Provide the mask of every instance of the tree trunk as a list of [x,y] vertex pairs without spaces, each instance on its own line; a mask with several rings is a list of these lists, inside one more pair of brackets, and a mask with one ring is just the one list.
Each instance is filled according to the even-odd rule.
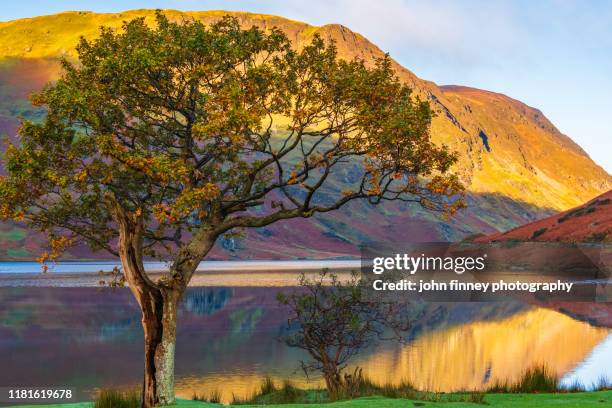
[[159,283],[155,283],[147,276],[142,259],[143,226],[141,214],[129,214],[124,211],[109,197],[110,205],[113,209],[120,227],[119,242],[119,252],[126,280],[142,311],[142,322],[145,343],[144,352],[144,374],[142,394],[142,408],[148,408],[174,404],[174,358],[175,352],[177,307],[178,301],[184,290],[185,286],[177,285],[163,285]]
[[142,323],[144,331],[145,348],[144,361],[144,373],[142,397],[142,407],[147,408],[174,404],[175,400],[174,391],[174,364],[176,337],[176,311],[179,295],[178,291],[174,290],[161,289],[148,292],[142,299]]
[[149,408],[174,404],[174,366],[176,339],[177,305],[199,263],[216,242],[214,236],[207,232],[197,235],[189,245],[181,251],[175,260],[177,267],[170,271],[169,279],[153,282],[148,276],[144,268],[143,257],[143,220],[141,211],[127,212],[118,202],[111,191],[104,195],[108,207],[119,227],[119,241],[118,250],[126,280],[141,309],[145,343],[144,364],[144,374],[142,394],[142,408]]
[[335,366],[331,365],[323,368],[323,375],[326,383],[326,387],[330,396],[331,400],[336,400],[341,387],[341,378],[339,372]]

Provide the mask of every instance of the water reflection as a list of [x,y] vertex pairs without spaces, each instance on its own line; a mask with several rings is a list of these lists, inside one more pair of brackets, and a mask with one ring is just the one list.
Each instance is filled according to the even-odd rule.
[[[576,320],[556,311],[511,302],[501,303],[419,303],[411,308],[410,344],[402,346],[384,345],[364,353],[358,363],[373,380],[383,383],[407,380],[420,388],[435,390],[479,389],[497,380],[515,379],[526,368],[543,362],[558,374],[586,379],[596,377],[609,368],[588,363],[590,356],[609,334],[609,330]],[[0,385],[11,386],[71,386],[78,389],[80,399],[87,399],[95,387],[135,385],[141,379],[142,359],[142,335],[138,308],[128,291],[90,288],[0,288],[0,361],[4,362],[0,375]],[[301,352],[285,347],[278,339],[288,315],[274,300],[279,287],[222,287],[216,288],[190,288],[180,310],[177,353],[177,395],[190,399],[194,392],[203,393],[220,390],[226,402],[233,395],[244,396],[254,391],[267,374],[278,380],[290,378],[302,387],[320,384],[316,378],[307,381],[299,370],[299,360],[305,357]]]
[[526,367],[535,367],[543,364],[560,377],[583,361],[593,348],[607,337],[609,330],[594,327],[548,309],[530,309],[498,321],[478,321],[425,334],[419,337],[408,346],[379,352],[362,363],[371,377],[382,383],[398,383],[405,380],[419,388],[438,391],[475,390],[483,389],[497,382],[513,381],[518,379]]

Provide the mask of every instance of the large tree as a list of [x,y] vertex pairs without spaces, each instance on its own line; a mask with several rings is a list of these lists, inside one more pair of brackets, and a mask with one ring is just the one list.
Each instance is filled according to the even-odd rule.
[[[120,258],[125,279],[141,307],[145,341],[144,408],[174,402],[174,362],[177,304],[195,271],[220,236],[236,229],[263,227],[278,221],[333,211],[355,199],[364,199],[375,205],[387,200],[415,201],[433,210],[452,211],[460,204],[451,198],[461,189],[455,177],[447,174],[456,157],[430,140],[429,127],[432,114],[427,103],[411,97],[411,90],[398,81],[386,57],[369,66],[362,61],[340,61],[334,47],[317,37],[301,50],[295,50],[280,30],[241,29],[236,19],[226,17],[208,27],[197,21],[171,22],[159,12],[153,26],[141,18],[128,22],[118,31],[102,28],[98,39],[79,41],[77,62],[63,61],[64,71],[60,79],[32,98],[34,104],[46,108],[47,114],[42,123],[22,122],[19,146],[10,146],[3,160],[8,174],[0,179],[0,217],[22,221],[50,235],[52,258],[74,243],[85,243],[94,250],[105,250]],[[169,261],[169,271],[157,280],[147,273],[142,260],[153,257]]]

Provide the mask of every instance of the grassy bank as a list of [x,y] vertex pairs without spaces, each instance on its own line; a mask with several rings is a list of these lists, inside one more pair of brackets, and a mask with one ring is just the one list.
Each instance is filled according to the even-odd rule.
[[[488,394],[483,398],[486,405],[466,402],[427,402],[402,399],[395,399],[380,397],[369,397],[331,403],[266,405],[266,407],[273,408],[388,408],[427,407],[468,408],[484,407],[515,408],[530,408],[534,407],[543,408],[567,407],[596,408],[612,405],[612,391],[599,391],[597,392],[563,393],[547,394]],[[19,406],[13,408],[34,408],[43,406],[47,408],[93,408],[93,403],[81,403],[79,404],[42,405]],[[185,400],[179,400],[176,407],[187,408],[219,407],[219,404]],[[259,405],[241,405],[241,408],[255,407]]]
[[[289,380],[277,385],[269,376],[262,383],[259,390],[245,398],[233,397],[230,406],[245,408],[263,406],[281,408],[324,408],[348,408],[443,407],[536,407],[595,407],[612,406],[612,384],[604,377],[593,388],[598,391],[584,392],[584,386],[578,383],[568,388],[559,388],[559,382],[555,375],[545,367],[535,367],[524,372],[523,376],[513,383],[496,383],[483,392],[430,392],[417,390],[409,383],[394,385],[378,385],[364,377],[354,383],[343,392],[332,399],[325,389],[302,389],[295,387]],[[52,404],[35,406],[50,408],[139,408],[140,393],[136,389],[121,391],[114,389],[103,389],[97,395],[94,402],[69,404]],[[194,394],[191,400],[178,400],[175,406],[185,408],[220,407],[221,394],[217,389],[207,394]],[[32,405],[20,408],[36,407]]]

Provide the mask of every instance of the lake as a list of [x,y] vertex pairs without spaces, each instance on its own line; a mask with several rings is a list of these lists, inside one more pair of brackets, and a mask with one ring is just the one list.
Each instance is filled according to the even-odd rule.
[[[602,376],[612,379],[612,338],[609,303],[551,304],[545,307],[509,300],[502,302],[431,303],[414,301],[410,314],[412,324],[406,344],[381,344],[363,353],[355,363],[363,368],[366,375],[380,383],[397,383],[408,381],[421,389],[443,391],[483,389],[495,382],[517,379],[527,368],[544,364],[560,377],[566,386],[577,380],[589,387]],[[14,272],[0,278],[0,384],[7,386],[58,386],[75,388],[80,400],[87,400],[98,387],[119,386],[136,386],[142,377],[142,333],[139,310],[127,288],[72,287],[76,281],[57,275],[57,280],[72,284],[50,285],[54,275],[37,287],[14,284]],[[179,397],[191,398],[194,392],[207,394],[215,390],[220,391],[224,400],[229,401],[233,395],[245,396],[255,391],[266,375],[280,381],[290,379],[299,385],[313,387],[321,384],[318,378],[307,379],[301,372],[299,362],[306,355],[284,345],[279,339],[285,329],[287,311],[277,304],[275,297],[279,291],[291,291],[296,281],[296,272],[257,273],[203,273],[198,278],[201,286],[189,288],[179,312],[176,364],[176,390]],[[97,282],[96,274],[81,274],[77,282]],[[28,281],[40,281],[40,274],[30,275],[24,272],[20,275]]]
[[[203,272],[216,272],[227,271],[234,272],[238,270],[259,271],[319,270],[323,268],[336,269],[353,269],[358,270],[361,266],[361,261],[357,259],[347,259],[345,260],[275,260],[209,261],[201,262],[196,271]],[[69,262],[52,263],[48,264],[50,274],[58,274],[108,272],[122,265],[118,262],[108,261],[67,261]],[[41,272],[41,264],[37,262],[0,262],[0,274],[35,274]],[[168,264],[164,262],[145,262],[144,265],[147,271],[159,272],[168,270]]]

